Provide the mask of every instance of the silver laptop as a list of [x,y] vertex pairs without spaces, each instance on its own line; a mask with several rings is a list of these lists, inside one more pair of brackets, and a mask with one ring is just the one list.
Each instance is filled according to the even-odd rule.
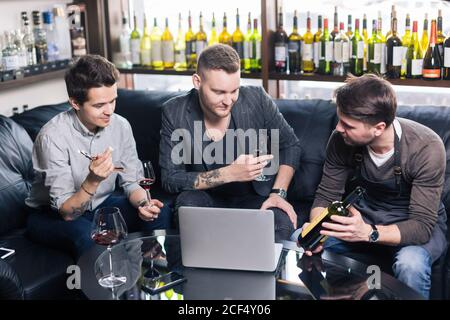
[[238,209],[191,207],[179,207],[179,216],[182,262],[184,266],[191,267],[272,272],[276,270],[282,249],[282,244],[274,243],[274,213],[270,210]]

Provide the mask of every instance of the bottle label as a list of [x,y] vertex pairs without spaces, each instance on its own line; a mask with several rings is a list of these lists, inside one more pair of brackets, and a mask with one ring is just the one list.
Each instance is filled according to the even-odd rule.
[[441,70],[439,69],[423,69],[423,73],[422,74],[424,78],[435,79],[440,79],[441,77]]
[[401,66],[402,64],[403,57],[404,53],[404,47],[400,46],[396,46],[394,47],[393,48],[393,56],[392,65],[395,66]]
[[141,59],[140,62],[138,58],[137,62],[135,62],[133,60],[133,64],[135,63],[137,64],[142,63],[142,65],[151,66],[151,51],[150,49],[144,50],[144,49],[140,51],[141,57]]
[[342,62],[344,63],[348,63],[349,61],[350,54],[349,47],[349,42],[343,42],[342,47]]
[[[237,52],[241,60],[242,58],[243,60],[243,53],[244,49],[243,48],[243,42],[234,42],[233,41],[232,46]],[[204,49],[203,47],[202,50]]]
[[286,46],[283,44],[276,44],[275,47],[275,61],[279,62],[280,61],[285,62],[286,60]]
[[251,52],[251,43],[248,41],[244,41],[244,59],[250,59],[252,55]]
[[[201,53],[206,47],[207,46],[206,41],[202,40],[199,41],[196,41],[195,44],[196,47],[195,48],[196,51],[195,51],[197,55],[197,60]],[[240,54],[239,57],[241,57]],[[242,46],[242,43],[241,44]]]
[[374,64],[380,64],[382,60],[382,50],[383,48],[381,43],[375,43],[374,46],[374,52],[373,61],[370,61]]
[[162,45],[161,41],[160,41],[155,40],[151,41],[151,52],[152,62],[158,62],[162,61],[162,49],[161,45]]
[[174,62],[175,58],[174,57],[174,46],[173,41],[169,40],[170,41],[163,41],[162,44],[162,51],[163,61],[166,62]]
[[292,53],[295,52],[299,52],[300,50],[300,42],[298,41],[289,41],[288,44],[288,52]]
[[140,40],[138,39],[132,39],[131,42],[131,55],[132,63],[135,64],[140,64],[139,51],[140,53]]
[[355,58],[359,59],[363,59],[364,57],[364,43],[363,41],[359,41],[357,44],[357,57]]
[[19,68],[19,59],[18,55],[15,55],[11,56],[3,56],[2,59],[3,68],[7,71],[10,70],[14,70]]
[[311,44],[304,44],[303,47],[303,52],[302,50],[303,57],[302,61],[311,61],[313,58],[313,45]]
[[343,62],[342,55],[342,43],[340,42],[335,42],[334,45],[334,58],[337,63],[341,63]]
[[423,59],[413,59],[411,62],[411,75],[413,76],[417,76],[422,75],[423,67]]
[[184,64],[186,63],[186,59],[185,50],[176,50],[175,53],[175,62],[178,64]]
[[325,42],[325,60],[328,61],[332,61],[333,59],[333,42],[329,41],[327,42]]
[[450,68],[450,48],[444,48],[444,67]]
[[320,42],[314,42],[313,47],[314,63],[316,67],[317,67],[319,63],[320,51]]
[[381,53],[382,54],[381,59],[380,72],[381,74],[385,74],[387,70],[386,69],[387,50],[387,47],[385,43],[382,43],[381,46],[382,46]]
[[301,236],[304,237],[317,225],[322,222],[323,222],[324,218],[328,215],[328,208],[325,208],[320,215],[317,216],[307,227],[302,230]]
[[252,49],[251,53],[252,55],[252,59],[261,59],[261,42],[257,41],[253,41],[252,44]]

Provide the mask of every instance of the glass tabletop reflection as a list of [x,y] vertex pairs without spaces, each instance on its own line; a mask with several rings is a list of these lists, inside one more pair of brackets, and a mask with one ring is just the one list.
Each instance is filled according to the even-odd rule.
[[182,266],[180,239],[178,235],[158,231],[150,235],[138,233],[130,235],[128,239],[113,247],[113,259],[112,263],[115,274],[126,277],[126,281],[123,285],[113,288],[102,288],[97,281],[109,272],[109,255],[103,246],[96,246],[82,256],[78,262],[81,272],[81,289],[88,299],[148,300],[316,300],[333,300],[420,299],[420,296],[411,289],[391,276],[352,259],[326,251],[317,256],[308,257],[292,242],[284,242],[279,264],[275,273],[197,268],[190,268]]

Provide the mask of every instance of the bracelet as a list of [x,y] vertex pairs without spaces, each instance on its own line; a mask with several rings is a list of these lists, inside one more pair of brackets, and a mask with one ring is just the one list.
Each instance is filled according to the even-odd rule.
[[94,193],[89,192],[83,185],[82,183],[81,185],[81,189],[85,192],[92,197],[93,195],[94,197]]

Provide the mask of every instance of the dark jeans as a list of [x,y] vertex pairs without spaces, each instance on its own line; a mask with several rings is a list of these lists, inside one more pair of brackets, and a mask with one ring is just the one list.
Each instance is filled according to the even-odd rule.
[[[250,194],[237,197],[226,197],[215,194],[211,192],[200,190],[193,191],[185,191],[179,194],[176,200],[175,209],[175,224],[178,229],[178,208],[182,206],[199,207],[216,207],[229,208],[252,209],[259,209],[267,198],[256,194]],[[275,241],[280,242],[283,240],[288,240],[294,229],[293,225],[288,216],[284,211],[278,208],[273,207],[268,209],[274,211],[275,237]]]
[[77,260],[83,253],[91,247],[94,243],[90,236],[91,225],[95,210],[104,207],[118,207],[127,225],[128,232],[147,231],[152,231],[158,229],[170,229],[171,213],[171,209],[166,205],[162,208],[158,218],[153,221],[145,221],[140,218],[138,214],[137,209],[132,206],[124,195],[110,195],[105,201],[92,211],[87,211],[80,217],[72,221],[67,221],[63,220],[59,213],[53,210],[40,210],[30,209],[27,225],[27,231],[28,237],[32,240],[54,248],[60,249],[69,253]]

